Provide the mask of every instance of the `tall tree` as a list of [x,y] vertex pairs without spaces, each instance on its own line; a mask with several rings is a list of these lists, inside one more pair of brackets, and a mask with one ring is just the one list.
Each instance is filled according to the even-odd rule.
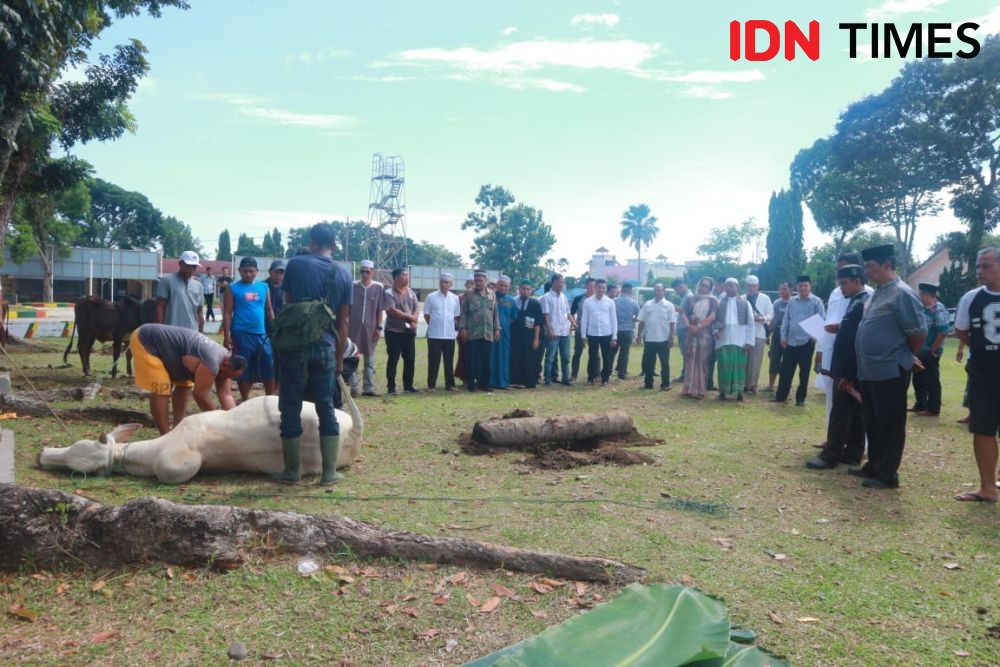
[[650,208],[645,204],[637,204],[629,207],[623,214],[620,222],[621,230],[620,234],[623,241],[627,241],[637,252],[637,277],[640,282],[642,278],[642,269],[641,256],[643,247],[647,248],[652,244],[659,232],[657,217],[651,215]]
[[152,204],[146,196],[138,192],[127,191],[116,185],[95,177],[88,182],[91,201],[91,207],[80,239],[83,244],[98,247],[130,249],[128,248],[151,249],[162,234],[162,215]]
[[777,193],[772,193],[768,210],[768,230],[766,239],[767,259],[759,270],[759,277],[766,289],[774,289],[782,280],[792,280],[804,263],[803,244],[803,216],[800,197],[793,192],[782,190]]
[[275,257],[283,257],[285,253],[285,249],[282,238],[281,232],[275,227],[269,234],[266,234],[263,247],[265,255]]
[[531,279],[540,279],[545,271],[540,265],[542,259],[551,249],[556,241],[550,226],[544,223],[541,211],[516,201],[512,193],[501,186],[482,185],[475,201],[480,210],[470,212],[462,225],[463,229],[473,229],[478,232],[473,243],[473,260],[484,268],[503,269],[516,276]]
[[409,240],[408,257],[410,265],[440,267],[462,267],[462,258],[456,253],[441,245],[424,241],[416,242]]
[[739,224],[721,228],[713,228],[706,235],[706,240],[695,249],[699,256],[704,258],[696,269],[690,269],[685,272],[686,278],[689,282],[694,282],[702,276],[708,276],[714,279],[720,276],[735,277],[740,278],[751,265],[742,261],[745,248],[752,247],[763,234],[764,230],[756,224],[755,218],[751,217]]
[[199,240],[194,235],[190,227],[173,216],[162,217],[160,242],[161,250],[165,257],[178,257],[183,251],[192,250],[204,257],[204,250]]
[[[884,229],[864,227],[853,232],[840,246],[833,242],[827,243],[811,250],[805,266],[805,272],[812,278],[813,292],[825,300],[836,286],[836,259],[841,253],[852,252],[859,253],[866,248],[881,245],[893,244],[895,237],[893,232]],[[913,261],[911,257],[906,259],[907,265],[912,265]]]
[[993,35],[984,40],[980,54],[974,59],[958,59],[946,65],[928,63],[925,67],[939,67],[940,71],[929,94],[938,104],[934,117],[936,123],[950,139],[949,147],[952,158],[960,173],[952,188],[951,207],[956,216],[966,224],[967,233],[953,238],[948,248],[954,262],[951,279],[956,280],[956,290],[975,286],[975,259],[987,236],[1000,223],[1000,78],[996,75],[1000,68],[1000,35]]
[[55,160],[47,159],[37,165],[23,185],[14,214],[8,241],[12,261],[22,264],[30,255],[37,255],[43,270],[43,300],[53,301],[53,266],[57,256],[67,256],[82,228],[80,223],[90,208],[90,198],[85,179],[91,167],[86,163],[71,156]]
[[[19,139],[22,128],[33,114],[46,113],[46,99],[52,92],[64,69],[86,63],[86,53],[97,36],[115,19],[147,12],[158,17],[162,8],[170,6],[187,8],[185,0],[65,0],[58,3],[15,0],[0,0],[0,100],[0,239],[4,238],[17,196],[33,156],[22,152],[27,148]],[[106,110],[115,111],[117,105],[111,104]],[[99,132],[91,138],[103,138]]]
[[228,229],[224,229],[220,232],[217,246],[216,259],[220,261],[232,261],[232,255],[231,238]]
[[[836,159],[834,148],[835,138],[817,140],[810,148],[801,150],[796,156],[791,166],[791,180],[792,191],[800,195],[809,208],[817,227],[823,232],[832,236],[835,247],[840,248],[848,236],[871,219],[872,211],[865,207],[864,194],[859,176],[842,168]],[[771,234],[768,238],[768,252],[770,257]]]
[[260,256],[264,255],[264,252],[260,245],[256,244],[253,238],[244,233],[241,233],[238,238],[236,253],[235,254],[239,256]]

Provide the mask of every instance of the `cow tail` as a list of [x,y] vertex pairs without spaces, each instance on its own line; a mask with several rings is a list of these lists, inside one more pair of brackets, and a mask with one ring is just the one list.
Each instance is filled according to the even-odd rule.
[[74,320],[73,326],[71,330],[71,334],[69,343],[64,353],[63,364],[68,363],[68,357],[72,349],[75,332],[77,324]]

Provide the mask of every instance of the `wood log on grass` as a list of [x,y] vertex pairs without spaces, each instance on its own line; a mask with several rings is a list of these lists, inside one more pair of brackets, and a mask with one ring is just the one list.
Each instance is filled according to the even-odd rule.
[[141,498],[116,507],[56,490],[10,485],[0,487],[0,569],[16,570],[27,562],[41,568],[75,564],[91,567],[111,567],[154,561],[197,566],[209,564],[221,569],[237,568],[253,552],[263,549],[292,554],[313,554],[349,552],[360,557],[388,557],[491,569],[502,568],[568,579],[626,584],[643,578],[645,570],[610,559],[553,554],[455,538],[430,536],[384,528],[342,516],[315,516],[298,513],[212,505],[185,505],[157,498]]
[[626,435],[632,432],[633,424],[632,416],[622,410],[602,413],[570,416],[513,418],[489,420],[476,423],[473,430],[473,439],[480,443],[495,446],[515,446],[557,442],[592,440],[615,435]]

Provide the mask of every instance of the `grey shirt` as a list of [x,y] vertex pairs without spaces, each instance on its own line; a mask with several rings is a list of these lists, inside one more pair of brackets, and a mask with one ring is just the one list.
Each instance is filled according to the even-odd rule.
[[803,299],[797,295],[793,296],[788,303],[782,322],[780,332],[780,340],[791,346],[796,347],[808,344],[813,340],[801,327],[800,323],[815,314],[825,319],[825,310],[822,300],[811,294],[807,299]]
[[194,375],[183,365],[183,357],[189,355],[198,358],[216,376],[223,361],[228,355],[227,351],[220,345],[199,332],[184,328],[157,324],[144,324],[138,330],[139,340],[149,353],[159,358],[163,363],[172,381],[177,382],[193,381]]
[[900,376],[900,369],[909,370],[913,365],[913,354],[907,341],[909,336],[927,333],[926,319],[923,314],[923,307],[914,291],[898,277],[892,281],[878,287],[864,306],[864,314],[857,332],[856,349],[859,379],[863,381],[876,381],[893,379]]
[[680,314],[687,312],[687,306],[693,294],[690,291],[682,298],[677,310],[678,315],[677,320],[677,330],[686,329],[685,318]]
[[780,332],[787,307],[790,300],[779,298],[772,303],[773,312],[771,324],[772,332]]
[[618,331],[634,331],[635,320],[638,315],[641,308],[637,301],[627,296],[618,296],[614,300],[616,310]]
[[199,331],[198,312],[203,302],[204,289],[201,282],[193,278],[185,280],[177,273],[162,275],[157,288],[156,298],[166,300],[164,324]]

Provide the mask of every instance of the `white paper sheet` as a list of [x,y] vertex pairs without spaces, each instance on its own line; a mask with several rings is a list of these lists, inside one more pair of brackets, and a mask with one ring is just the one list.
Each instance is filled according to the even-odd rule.
[[801,328],[811,337],[819,341],[826,333],[824,329],[825,324],[825,320],[817,314],[813,315],[800,323]]

